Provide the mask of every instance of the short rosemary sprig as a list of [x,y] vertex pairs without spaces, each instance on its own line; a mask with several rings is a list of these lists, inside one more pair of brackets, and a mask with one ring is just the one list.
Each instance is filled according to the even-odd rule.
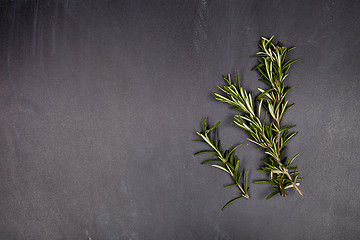
[[[272,42],[273,37],[269,39],[262,38],[259,44],[261,50],[256,56],[260,58],[259,63],[254,69],[259,71],[261,78],[259,80],[269,85],[269,89],[265,90],[258,88],[261,93],[257,98],[259,102],[258,111],[255,110],[251,92],[247,93],[245,89],[239,85],[239,78],[237,75],[237,84],[231,81],[230,75],[224,76],[224,79],[229,85],[219,87],[226,95],[214,93],[217,100],[227,103],[231,105],[242,113],[235,116],[234,124],[242,128],[250,134],[249,140],[265,150],[266,155],[265,164],[260,170],[270,175],[270,180],[266,181],[257,181],[256,183],[272,184],[275,190],[266,198],[269,199],[275,195],[280,193],[284,198],[287,194],[284,190],[294,187],[300,195],[304,195],[298,186],[301,184],[296,180],[300,179],[297,166],[290,166],[298,154],[288,161],[283,156],[287,144],[298,132],[291,133],[288,131],[296,125],[282,127],[281,122],[286,111],[291,108],[294,104],[288,105],[288,101],[285,101],[285,96],[292,87],[285,87],[285,79],[288,75],[288,71],[291,65],[299,59],[284,61],[287,53],[290,49],[279,44],[275,45]],[[263,117],[261,117],[262,108],[266,109]],[[269,125],[266,120],[269,114]]]
[[215,154],[214,158],[202,162],[202,164],[210,163],[212,166],[222,170],[229,174],[232,178],[234,183],[229,185],[225,186],[225,188],[236,186],[241,191],[241,196],[233,199],[226,203],[221,210],[225,209],[228,205],[239,199],[244,198],[249,199],[248,189],[247,184],[247,177],[248,171],[245,172],[244,180],[244,184],[242,186],[241,183],[242,172],[239,168],[240,164],[240,160],[235,153],[235,149],[243,144],[236,145],[233,149],[225,151],[221,150],[220,141],[217,136],[217,128],[220,122],[208,129],[205,117],[204,122],[204,133],[196,132],[201,138],[201,140],[193,140],[195,141],[207,144],[210,148],[210,150],[203,150],[195,153],[194,156],[203,153],[211,153]]

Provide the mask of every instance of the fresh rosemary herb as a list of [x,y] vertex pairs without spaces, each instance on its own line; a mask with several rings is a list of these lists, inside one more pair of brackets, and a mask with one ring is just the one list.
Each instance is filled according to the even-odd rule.
[[222,210],[226,208],[230,204],[239,199],[244,198],[249,199],[248,189],[247,184],[247,175],[248,171],[246,171],[243,182],[243,186],[240,182],[242,182],[242,172],[239,168],[240,164],[240,160],[234,152],[236,148],[237,148],[243,144],[235,146],[233,149],[224,151],[221,149],[220,142],[217,135],[217,128],[220,123],[219,122],[208,130],[205,117],[204,122],[204,133],[195,132],[200,136],[201,140],[193,140],[195,141],[207,144],[210,148],[210,150],[203,150],[196,153],[193,155],[197,155],[203,153],[210,153],[214,154],[213,158],[212,158],[201,163],[204,164],[211,164],[211,166],[215,167],[224,171],[230,175],[233,179],[233,183],[224,187],[226,188],[236,186],[240,191],[240,197],[237,197],[231,200],[223,206]]
[[[264,160],[266,165],[259,170],[269,174],[270,180],[258,181],[254,183],[271,184],[275,190],[265,199],[269,199],[277,194],[281,194],[284,198],[287,195],[285,190],[294,187],[300,195],[304,195],[299,188],[299,171],[297,167],[292,165],[293,161],[300,154],[297,154],[289,160],[283,156],[287,145],[297,133],[288,131],[296,125],[289,126],[283,125],[281,123],[285,113],[294,105],[289,103],[284,99],[288,92],[293,87],[285,86],[285,79],[288,75],[288,71],[291,65],[299,59],[285,61],[286,54],[295,47],[287,48],[279,43],[276,45],[272,43],[273,37],[269,39],[263,38],[259,41],[260,52],[255,55],[259,58],[259,64],[252,70],[257,70],[261,76],[260,80],[268,85],[270,89],[265,89],[257,88],[262,93],[255,98],[259,102],[257,112],[253,103],[252,92],[248,93],[239,83],[239,76],[237,76],[237,82],[233,83],[229,75],[223,77],[228,85],[218,87],[225,93],[223,94],[214,93],[217,100],[230,104],[233,109],[239,110],[242,114],[237,114],[234,118],[233,124],[243,129],[250,134],[251,138],[247,139],[259,147],[265,150],[266,157]],[[266,112],[262,118],[261,114],[263,108]]]

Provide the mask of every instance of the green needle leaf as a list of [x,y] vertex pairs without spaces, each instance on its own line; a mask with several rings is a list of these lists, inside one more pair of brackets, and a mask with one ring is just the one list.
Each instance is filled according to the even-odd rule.
[[210,166],[218,168],[230,174],[230,172],[226,169],[223,167],[219,165],[217,165],[215,164]]
[[221,122],[220,120],[218,123],[208,130],[211,131],[216,128],[218,127],[218,126]]
[[248,179],[247,181],[248,178],[248,170],[247,169],[245,175],[244,188],[247,190],[248,189],[247,184]]
[[245,197],[241,196],[236,198],[235,198],[226,203],[221,210],[222,211],[229,205],[237,200],[238,200]]
[[299,153],[297,154],[289,161],[288,166],[292,164],[292,163],[295,159],[296,157],[300,155]]
[[222,163],[222,161],[218,159],[211,159],[204,161],[200,164],[205,164],[218,162]]
[[193,154],[196,155],[204,153],[217,153],[215,151],[209,150],[201,150],[203,151],[199,151],[195,153]]
[[265,199],[268,200],[277,194],[281,193],[279,192],[281,191],[276,191],[272,193]]
[[253,183],[262,184],[273,184],[273,182],[271,181],[262,180],[260,181],[256,181]]

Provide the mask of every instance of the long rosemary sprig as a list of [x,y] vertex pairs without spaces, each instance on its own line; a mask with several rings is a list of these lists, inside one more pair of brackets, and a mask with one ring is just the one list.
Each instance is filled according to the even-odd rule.
[[202,162],[202,164],[206,164],[210,163],[212,166],[222,170],[229,174],[233,178],[233,183],[224,187],[226,188],[236,186],[240,191],[241,196],[233,199],[226,203],[221,210],[225,209],[228,205],[239,199],[244,198],[249,199],[248,189],[247,184],[247,175],[248,171],[246,171],[243,182],[243,185],[241,184],[242,180],[242,172],[239,168],[240,164],[240,160],[235,153],[235,149],[243,144],[236,145],[233,149],[224,151],[222,150],[220,145],[220,141],[217,136],[217,128],[220,122],[208,129],[205,117],[204,122],[204,133],[196,132],[201,138],[201,140],[193,140],[195,141],[207,144],[210,148],[210,150],[203,150],[196,153],[193,155],[197,155],[203,153],[211,153],[215,154],[213,158]]
[[[290,160],[283,156],[287,144],[298,132],[291,133],[288,131],[296,125],[282,127],[281,122],[286,111],[290,109],[294,104],[288,105],[288,101],[285,101],[285,96],[292,87],[285,87],[285,79],[288,75],[288,71],[291,65],[299,59],[285,61],[286,53],[293,48],[288,48],[283,46],[279,43],[276,45],[272,43],[273,36],[271,39],[261,38],[259,45],[261,50],[256,56],[260,58],[259,63],[253,70],[259,71],[262,79],[258,79],[271,87],[266,90],[258,88],[261,93],[257,98],[259,102],[258,111],[255,110],[251,91],[249,94],[239,83],[239,78],[237,75],[237,84],[231,81],[230,75],[223,76],[228,85],[219,87],[225,94],[214,93],[217,100],[227,103],[233,106],[232,108],[239,110],[243,114],[237,114],[233,123],[248,132],[251,137],[247,139],[266,151],[265,166],[259,170],[270,174],[270,180],[262,181],[258,181],[255,183],[271,184],[275,190],[266,198],[269,199],[275,195],[280,193],[284,198],[287,194],[284,190],[294,187],[300,195],[304,195],[299,188],[299,171],[297,167],[291,165],[298,154]],[[265,108],[265,115],[261,117],[262,108]]]

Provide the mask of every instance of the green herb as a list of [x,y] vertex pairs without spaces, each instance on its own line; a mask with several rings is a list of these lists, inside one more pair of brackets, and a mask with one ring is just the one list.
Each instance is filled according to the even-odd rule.
[[214,154],[213,158],[205,161],[201,164],[205,164],[209,163],[212,166],[222,170],[229,174],[232,178],[234,183],[224,187],[226,188],[235,186],[240,190],[241,196],[231,200],[223,206],[222,210],[226,208],[230,204],[235,201],[244,198],[249,199],[248,189],[247,184],[247,175],[248,171],[246,171],[243,182],[245,182],[241,186],[242,176],[242,172],[239,168],[240,163],[240,159],[234,153],[235,149],[242,145],[242,144],[235,146],[233,149],[225,151],[221,150],[220,142],[217,135],[217,128],[220,123],[219,122],[208,130],[205,117],[204,122],[204,133],[196,132],[201,138],[201,140],[193,140],[207,144],[210,148],[210,150],[203,150],[198,152],[193,155],[204,153],[210,153]]
[[[285,79],[288,75],[288,71],[291,65],[299,59],[285,61],[286,53],[295,48],[288,48],[283,46],[279,43],[276,45],[272,43],[273,36],[271,39],[261,38],[259,45],[261,51],[256,54],[259,59],[259,64],[252,70],[257,70],[261,76],[260,80],[268,85],[270,89],[265,89],[257,88],[261,93],[256,98],[259,103],[256,112],[251,91],[249,94],[239,83],[239,76],[237,76],[237,82],[233,83],[229,75],[223,77],[228,85],[218,87],[223,91],[223,95],[214,92],[216,100],[230,104],[233,109],[239,110],[242,114],[237,114],[233,123],[250,134],[251,138],[247,139],[259,147],[265,150],[266,157],[264,160],[266,165],[259,170],[269,174],[269,180],[263,181],[257,181],[254,183],[271,184],[275,190],[266,198],[269,199],[275,195],[280,193],[284,198],[287,194],[284,190],[294,187],[300,195],[304,195],[299,188],[299,171],[297,166],[291,166],[298,153],[290,160],[283,156],[287,145],[297,133],[288,131],[296,125],[288,126],[281,125],[284,114],[294,105],[289,103],[284,99],[291,87],[285,86]],[[262,109],[266,110],[264,116],[261,116]]]

